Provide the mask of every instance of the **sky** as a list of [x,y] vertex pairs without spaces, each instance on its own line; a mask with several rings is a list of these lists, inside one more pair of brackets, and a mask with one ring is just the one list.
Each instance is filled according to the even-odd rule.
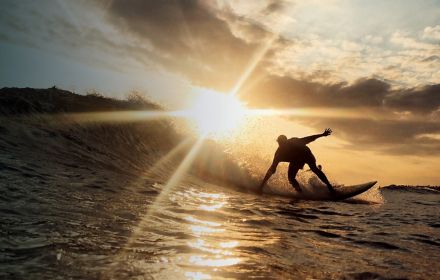
[[215,0],[210,1],[178,0],[168,1],[128,0],[74,1],[62,0],[18,1],[0,0],[0,87],[29,87],[46,88],[54,85],[81,93],[96,90],[112,97],[122,97],[132,90],[142,91],[153,100],[171,109],[181,106],[199,89],[223,92],[236,91],[238,97],[251,107],[260,108],[294,109],[301,108],[314,114],[261,120],[258,130],[242,132],[253,136],[242,142],[258,151],[269,161],[276,144],[273,140],[277,135],[300,136],[319,132],[330,126],[334,132],[332,137],[309,145],[330,176],[346,183],[377,180],[382,184],[440,184],[440,1],[387,1],[329,0],[289,1],[261,0],[249,1]]

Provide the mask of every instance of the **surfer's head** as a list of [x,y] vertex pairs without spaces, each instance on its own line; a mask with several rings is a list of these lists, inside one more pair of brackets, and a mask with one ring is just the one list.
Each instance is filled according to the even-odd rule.
[[281,145],[287,142],[287,137],[284,135],[279,135],[277,139],[278,144]]

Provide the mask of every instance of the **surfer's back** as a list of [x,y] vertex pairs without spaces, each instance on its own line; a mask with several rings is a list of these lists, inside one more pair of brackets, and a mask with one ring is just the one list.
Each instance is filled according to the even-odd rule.
[[276,156],[279,161],[282,162],[290,162],[296,159],[302,158],[305,155],[311,152],[309,148],[305,145],[308,144],[300,138],[289,138],[283,145],[279,146],[276,152]]

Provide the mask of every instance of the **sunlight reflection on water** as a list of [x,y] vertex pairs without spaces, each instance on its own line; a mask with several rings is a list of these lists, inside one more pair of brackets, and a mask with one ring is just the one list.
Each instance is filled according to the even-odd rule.
[[198,280],[207,279],[212,279],[212,277],[210,275],[199,272],[186,272],[185,275],[188,279]]
[[[231,232],[228,232],[223,224],[216,222],[205,220],[188,215],[184,218],[189,224],[189,228],[193,234],[199,238],[187,242],[187,246],[191,248],[193,252],[189,257],[188,261],[191,265],[203,268],[206,273],[206,268],[215,268],[230,266],[238,264],[241,260],[233,250],[240,243],[235,240],[231,240]],[[221,194],[200,192],[188,191],[190,195],[184,197],[188,198],[197,204],[199,209],[210,212],[218,211],[226,205],[227,197]],[[195,271],[186,271],[185,276],[189,279],[211,279],[211,275],[204,273]]]
[[195,255],[190,257],[190,262],[196,264],[196,265],[212,267],[220,267],[234,265],[239,263],[241,259],[237,258],[221,258],[221,256],[216,256],[216,258],[206,258],[202,256]]
[[192,226],[190,227],[193,233],[197,235],[202,235],[212,233],[224,232],[226,230],[222,229],[209,227],[203,226]]
[[224,206],[225,203],[224,202],[220,202],[222,203],[207,205],[200,205],[200,207],[198,207],[202,210],[209,211],[214,211],[218,209],[219,209]]
[[187,220],[188,222],[204,224],[205,225],[215,227],[221,226],[221,224],[219,223],[207,221],[205,221],[195,218],[192,216],[188,216],[183,219]]

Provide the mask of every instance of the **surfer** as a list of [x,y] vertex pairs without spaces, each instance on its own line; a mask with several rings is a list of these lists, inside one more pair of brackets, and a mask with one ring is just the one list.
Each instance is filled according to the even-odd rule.
[[307,163],[311,171],[315,173],[321,181],[325,183],[331,193],[336,192],[321,169],[317,167],[315,158],[310,149],[306,145],[323,136],[328,136],[333,132],[329,127],[321,134],[313,135],[301,138],[293,138],[289,139],[284,135],[280,135],[277,140],[279,146],[274,156],[273,162],[259,187],[259,191],[261,192],[264,186],[269,179],[276,171],[277,165],[281,162],[289,162],[288,177],[290,183],[298,192],[302,192],[299,184],[295,178],[299,169],[302,169],[306,163]]

